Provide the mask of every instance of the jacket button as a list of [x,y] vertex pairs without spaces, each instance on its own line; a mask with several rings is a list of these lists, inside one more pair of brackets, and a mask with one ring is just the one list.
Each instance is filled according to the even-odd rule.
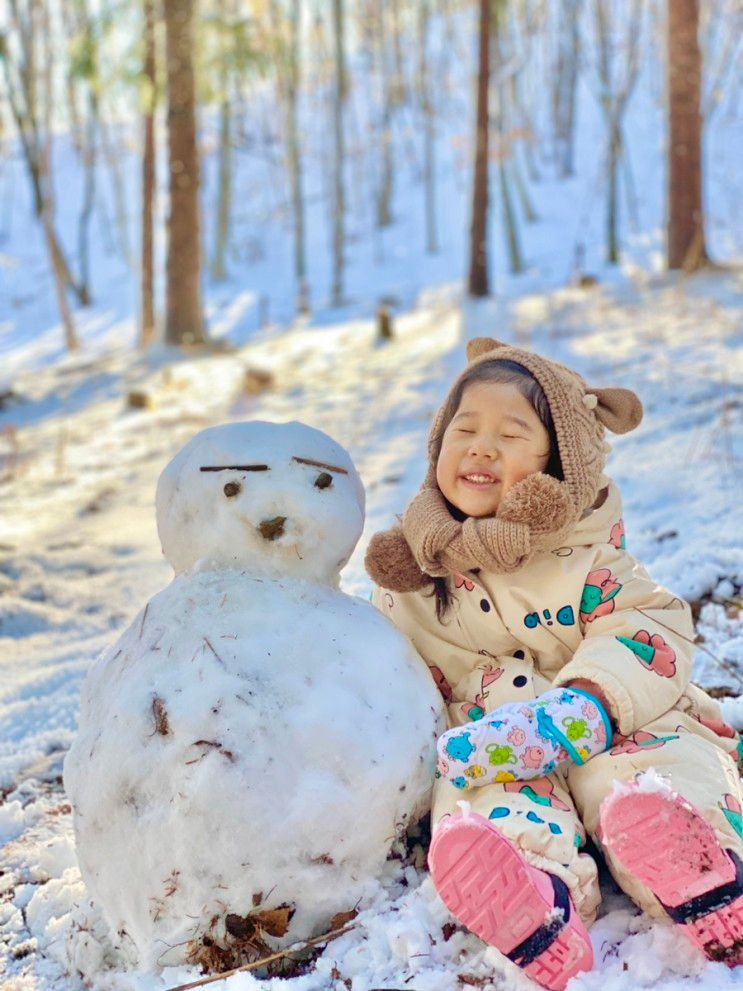
[[523,687],[527,684],[527,677],[523,675],[518,675],[513,680],[513,685],[518,688]]
[[480,606],[483,612],[489,613],[491,606],[488,600],[484,598],[480,600]]

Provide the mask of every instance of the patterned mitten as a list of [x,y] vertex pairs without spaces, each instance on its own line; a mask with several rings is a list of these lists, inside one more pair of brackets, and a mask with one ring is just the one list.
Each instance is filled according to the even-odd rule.
[[545,776],[561,765],[572,761],[579,765],[607,748],[612,736],[611,724],[605,709],[595,697],[581,690],[563,687],[551,690],[528,702],[514,702],[503,705],[480,720],[447,731],[438,740],[438,771],[458,788],[465,789],[490,783],[532,779]]

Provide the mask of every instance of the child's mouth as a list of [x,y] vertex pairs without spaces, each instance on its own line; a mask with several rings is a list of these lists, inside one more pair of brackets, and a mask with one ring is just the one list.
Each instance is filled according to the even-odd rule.
[[486,473],[478,472],[472,472],[460,476],[460,481],[465,487],[479,491],[486,491],[500,482],[496,477]]

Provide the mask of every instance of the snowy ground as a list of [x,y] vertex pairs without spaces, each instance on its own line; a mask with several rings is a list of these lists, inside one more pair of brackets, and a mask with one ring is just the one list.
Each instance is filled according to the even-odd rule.
[[[637,432],[617,441],[610,467],[624,491],[629,545],[660,581],[700,604],[703,641],[697,655],[697,680],[739,692],[743,684],[743,632],[738,610],[742,557],[739,530],[742,272],[732,270],[686,280],[635,273],[589,290],[566,289],[461,307],[451,292],[440,292],[398,321],[396,340],[380,347],[368,321],[270,334],[235,352],[177,360],[163,352],[132,364],[125,354],[71,360],[17,377],[16,398],[0,415],[4,451],[0,465],[0,632],[4,637],[0,659],[0,839],[4,844],[0,872],[0,974],[8,991],[76,991],[86,979],[96,990],[155,991],[199,978],[198,971],[173,968],[157,975],[125,973],[117,965],[84,905],[84,891],[76,867],[69,806],[61,786],[61,763],[74,733],[80,685],[91,660],[171,576],[160,554],[154,520],[154,488],[158,473],[173,452],[203,425],[246,418],[301,419],[332,434],[349,449],[367,486],[368,512],[365,535],[343,577],[346,591],[366,596],[370,586],[361,566],[365,540],[403,506],[421,478],[428,420],[463,358],[462,340],[487,331],[579,365],[590,382],[631,385],[646,401],[646,420]],[[410,861],[391,861],[375,900],[355,920],[355,929],[328,945],[305,975],[290,978],[287,990],[399,988],[442,991],[463,986],[528,987],[529,982],[473,936],[451,928],[426,874]],[[743,984],[743,969],[732,973],[720,964],[708,964],[667,925],[651,924],[605,882],[605,913],[592,929],[598,970],[575,981],[570,990],[722,987]],[[245,394],[245,367],[268,367],[275,375],[275,387],[257,397]],[[280,985],[242,973],[215,987],[236,990]],[[131,389],[147,392],[151,406],[127,411],[124,398]],[[743,725],[743,711],[731,700],[728,711]]]
[[[476,306],[459,300],[469,218],[471,106],[468,78],[442,95],[437,208],[442,251],[424,255],[418,120],[406,109],[392,227],[380,233],[372,227],[373,179],[361,154],[350,163],[347,307],[329,308],[331,236],[327,228],[327,107],[310,106],[303,150],[308,164],[308,249],[313,309],[312,324],[289,326],[293,307],[290,226],[274,141],[242,154],[236,164],[236,205],[229,281],[204,285],[210,333],[235,344],[235,350],[183,359],[163,351],[135,358],[136,278],[120,243],[108,168],[99,177],[99,202],[92,233],[94,306],[75,314],[84,347],[76,359],[65,358],[49,270],[20,158],[7,141],[0,160],[0,397],[11,386],[14,394],[0,410],[0,988],[7,991],[142,991],[163,991],[201,976],[194,970],[168,969],[160,975],[126,973],[106,945],[77,872],[69,805],[61,785],[62,761],[74,735],[81,683],[93,658],[119,635],[147,599],[170,580],[155,530],[154,493],[157,476],[174,451],[205,425],[249,418],[300,419],[329,432],[349,449],[367,487],[365,535],[343,576],[344,590],[367,597],[370,587],[362,566],[364,543],[402,509],[422,478],[428,421],[464,359],[462,342],[483,333],[535,347],[581,368],[590,382],[632,386],[645,402],[646,418],[638,431],[618,440],[609,467],[623,489],[629,546],[659,580],[698,604],[701,641],[696,660],[696,680],[738,695],[743,686],[743,627],[739,612],[743,542],[739,533],[743,271],[739,267],[686,280],[662,275],[664,141],[662,63],[652,43],[625,121],[634,192],[622,198],[622,268],[603,268],[603,123],[591,71],[581,81],[576,177],[558,182],[548,161],[540,157],[541,182],[530,185],[539,220],[521,227],[527,271],[516,280],[507,275],[497,197],[491,239],[494,300]],[[213,986],[223,991],[370,991],[375,988],[445,991],[465,987],[534,987],[495,952],[452,925],[422,866],[424,850],[414,844],[405,861],[390,859],[388,873],[349,931],[286,982],[241,974]],[[691,990],[743,985],[743,971],[705,962],[669,925],[650,924],[606,879],[604,913],[592,930],[598,969],[574,981],[570,991]],[[706,133],[708,234],[713,256],[739,265],[743,252],[740,164],[743,140],[739,110],[733,98],[720,105]],[[60,230],[73,245],[82,175],[64,134],[55,147]],[[132,206],[129,247],[136,245],[136,157],[123,127],[118,154],[126,202]],[[206,114],[202,123],[206,217],[214,215],[215,138]],[[394,299],[396,339],[379,347],[369,318],[383,295]],[[597,288],[563,289],[582,246],[585,270],[599,275]],[[257,397],[244,388],[247,367],[270,368],[276,384]],[[453,42],[454,64],[470,65],[472,33],[466,24]],[[355,137],[367,131],[363,87],[353,92]],[[134,411],[124,401],[132,389],[147,393],[150,405]],[[258,331],[260,297],[264,296],[275,326]],[[743,702],[727,701],[728,718],[743,727]],[[273,102],[250,110],[270,120]]]

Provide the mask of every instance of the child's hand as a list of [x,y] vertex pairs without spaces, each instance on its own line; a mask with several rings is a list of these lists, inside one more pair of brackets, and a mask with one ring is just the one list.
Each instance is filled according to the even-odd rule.
[[610,721],[601,703],[588,693],[564,687],[550,690],[532,701],[508,703],[475,722],[447,731],[438,740],[438,771],[458,788],[465,789],[490,783],[532,779],[544,776],[570,761],[580,764],[606,749],[611,737]]

